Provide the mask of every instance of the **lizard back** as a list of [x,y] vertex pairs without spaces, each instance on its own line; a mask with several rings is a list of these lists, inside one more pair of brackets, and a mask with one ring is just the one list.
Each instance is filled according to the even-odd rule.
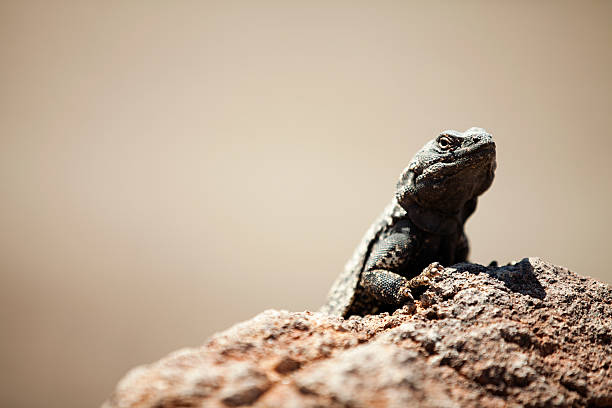
[[334,315],[345,316],[351,308],[356,300],[358,289],[358,284],[366,262],[374,244],[385,231],[395,224],[396,220],[406,215],[406,211],[400,206],[395,198],[383,209],[383,211],[367,230],[352,256],[346,264],[343,271],[335,281],[331,288],[326,302],[319,311]]

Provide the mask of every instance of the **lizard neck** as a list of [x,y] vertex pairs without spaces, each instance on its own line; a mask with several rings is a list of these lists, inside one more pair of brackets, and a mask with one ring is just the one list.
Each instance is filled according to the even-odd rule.
[[435,210],[422,207],[415,203],[406,208],[406,210],[409,219],[420,229],[427,232],[442,235],[446,235],[458,232],[462,225],[461,215],[461,211],[458,211],[454,214],[445,214]]

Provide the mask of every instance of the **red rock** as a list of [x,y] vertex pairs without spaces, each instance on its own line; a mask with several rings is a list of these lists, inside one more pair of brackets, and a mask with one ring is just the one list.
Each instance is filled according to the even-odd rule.
[[270,310],[211,337],[201,348],[180,350],[152,364],[134,369],[123,378],[103,408],[222,407],[237,406],[277,407],[481,407],[531,406],[535,407],[612,406],[612,288],[604,283],[580,276],[563,268],[533,258],[499,268],[487,268],[472,264],[463,264],[445,270],[422,296],[416,307],[401,309],[394,313],[346,319],[310,312],[294,313]]

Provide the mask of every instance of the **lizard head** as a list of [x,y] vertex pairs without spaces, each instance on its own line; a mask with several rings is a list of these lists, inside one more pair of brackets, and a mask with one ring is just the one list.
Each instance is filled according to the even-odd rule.
[[452,215],[462,210],[467,202],[475,198],[486,191],[492,183],[496,166],[495,144],[491,134],[487,133],[484,129],[473,127],[462,133],[452,130],[444,131],[436,138],[428,142],[413,158],[410,164],[403,172],[398,183],[396,195],[399,203],[406,210],[411,207],[417,206],[435,211],[443,214]]

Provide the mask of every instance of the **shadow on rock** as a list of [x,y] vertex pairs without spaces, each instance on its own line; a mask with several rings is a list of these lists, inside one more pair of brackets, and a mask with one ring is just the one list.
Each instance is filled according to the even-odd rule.
[[544,288],[539,282],[529,258],[523,258],[521,261],[499,267],[495,261],[487,267],[482,265],[471,263],[462,263],[451,266],[457,271],[475,274],[486,273],[491,277],[502,282],[506,287],[512,291],[542,300],[547,296]]
[[492,269],[490,268],[486,271],[489,275],[501,281],[512,291],[536,298],[542,300],[547,296],[544,288],[538,280],[533,267],[528,258],[524,258],[519,262]]

